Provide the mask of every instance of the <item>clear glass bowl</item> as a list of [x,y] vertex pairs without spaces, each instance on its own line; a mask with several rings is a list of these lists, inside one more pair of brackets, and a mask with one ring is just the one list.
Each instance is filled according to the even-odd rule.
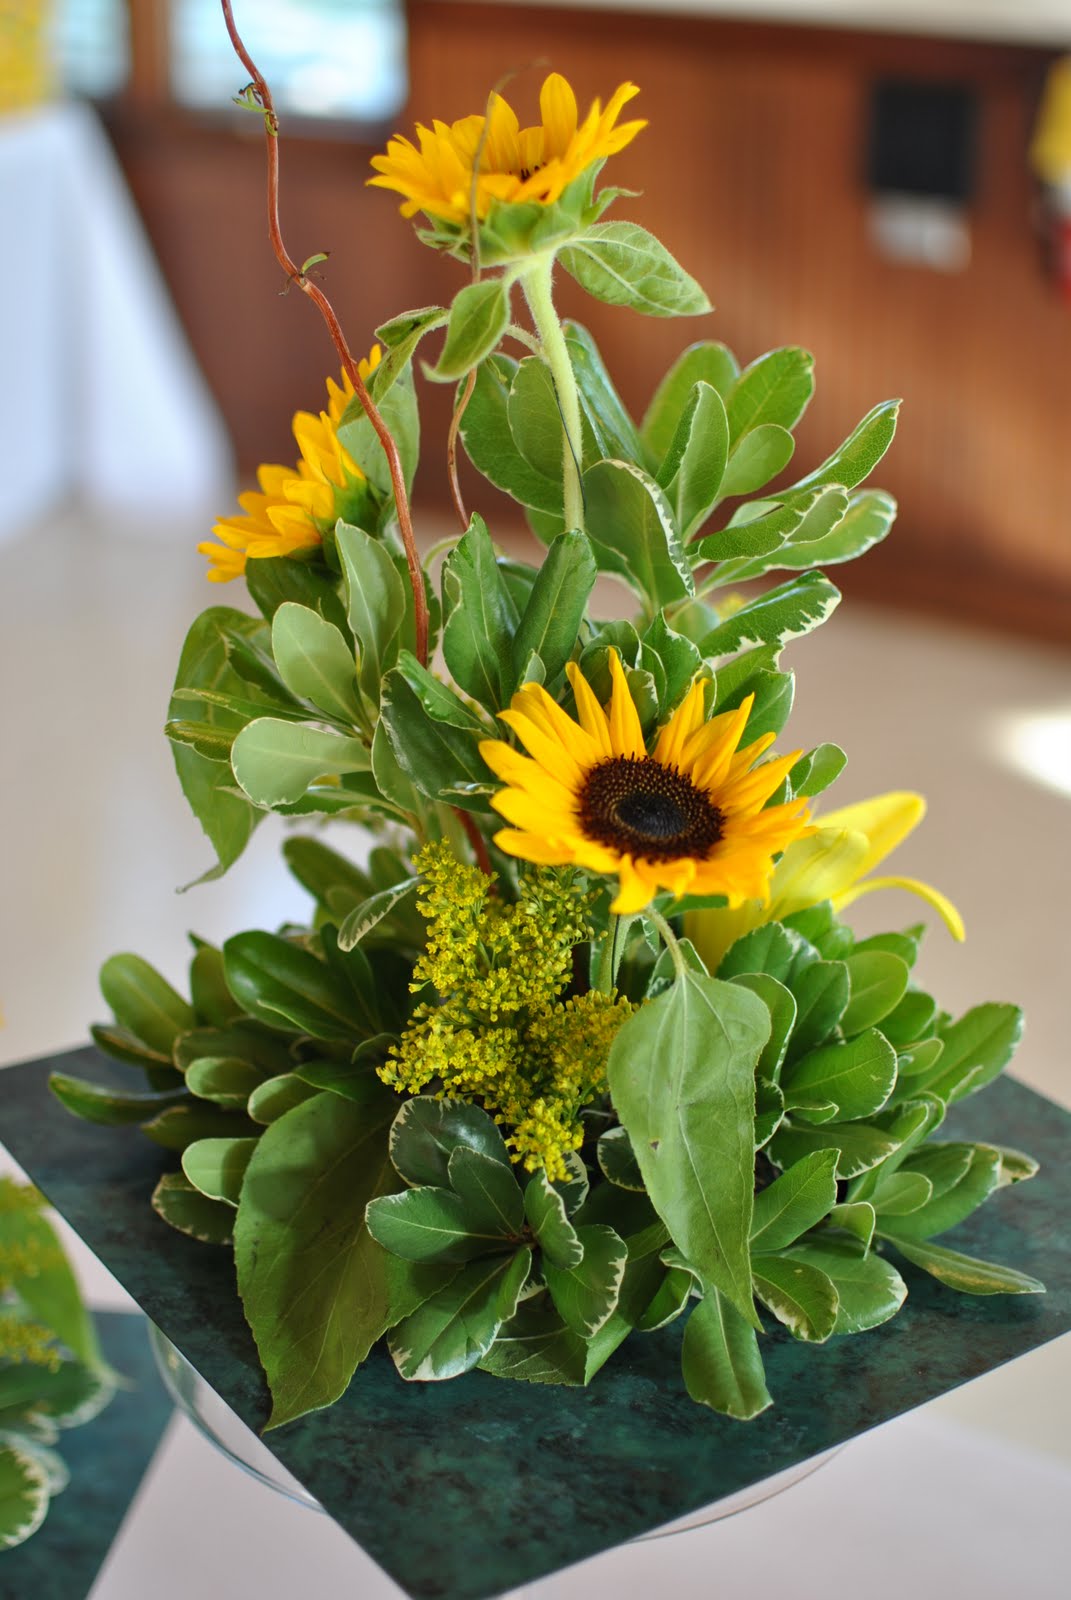
[[[162,1379],[176,1406],[208,1440],[246,1472],[283,1496],[313,1511],[323,1513],[324,1507],[287,1471],[260,1439],[240,1420],[159,1329],[149,1321],[149,1340]],[[839,1453],[841,1445],[637,1538],[641,1541],[669,1537],[725,1519],[776,1496],[806,1478]]]

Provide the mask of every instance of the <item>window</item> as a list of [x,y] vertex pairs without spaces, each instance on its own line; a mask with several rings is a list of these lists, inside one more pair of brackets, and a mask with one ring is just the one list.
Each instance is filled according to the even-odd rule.
[[[390,119],[404,102],[407,93],[405,24],[401,0],[248,0],[234,9],[246,45],[270,86],[278,110],[309,117],[346,118],[377,122]],[[171,0],[171,77],[173,94],[180,103],[201,109],[225,109],[242,86],[242,69],[230,45],[217,0]]]
[[65,87],[74,93],[104,98],[120,90],[128,78],[130,59],[128,29],[128,10],[126,0],[56,0],[54,30],[55,48],[61,79]]

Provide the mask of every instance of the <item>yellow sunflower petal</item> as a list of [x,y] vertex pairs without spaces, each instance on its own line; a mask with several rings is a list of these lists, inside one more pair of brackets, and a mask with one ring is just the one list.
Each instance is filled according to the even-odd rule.
[[549,773],[572,790],[578,790],[584,773],[575,757],[561,741],[523,712],[512,708],[499,714],[500,719],[511,727],[531,756]]
[[513,698],[512,707],[526,715],[552,737],[559,739],[584,767],[592,765],[602,757],[600,743],[561,708],[541,685],[532,683],[522,687]]
[[646,753],[640,721],[617,649],[610,648],[609,663],[613,687],[609,717],[609,724],[611,744],[615,755],[642,758]]
[[574,803],[574,793],[532,758],[523,755],[502,741],[484,740],[479,745],[481,756],[497,777],[560,809],[566,809]]
[[702,726],[705,692],[705,680],[699,676],[693,683],[687,694],[659,735],[653,753],[655,759],[668,766],[680,766],[683,749],[687,742]]
[[599,751],[601,759],[607,759],[614,755],[608,720],[597,698],[575,662],[569,662],[565,668],[575,697],[580,725],[594,741]]
[[575,95],[568,81],[560,73],[552,73],[545,79],[540,94],[540,109],[545,136],[544,153],[546,158],[563,156],[576,134],[578,111]]
[[655,896],[658,887],[648,864],[634,862],[631,856],[625,855],[621,859],[617,869],[619,874],[619,891],[610,908],[613,913],[619,915],[630,915],[643,910]]
[[503,852],[537,864],[553,866],[568,865],[573,859],[572,853],[539,834],[509,828],[500,830],[494,836],[494,842]]

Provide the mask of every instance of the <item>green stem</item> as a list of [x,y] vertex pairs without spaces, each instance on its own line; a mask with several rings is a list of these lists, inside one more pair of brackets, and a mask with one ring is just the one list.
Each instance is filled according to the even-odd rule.
[[660,934],[672,958],[677,979],[687,976],[688,968],[677,937],[666,919],[652,907],[648,907],[644,914],[648,917]]
[[565,525],[567,529],[584,529],[584,517],[579,468],[582,440],[580,405],[579,395],[562,327],[554,307],[552,294],[553,254],[534,255],[519,276],[555,387],[563,424],[563,488]]
[[596,973],[596,988],[598,992],[608,995],[613,991],[615,977],[614,960],[616,939],[620,918],[611,913],[603,941]]

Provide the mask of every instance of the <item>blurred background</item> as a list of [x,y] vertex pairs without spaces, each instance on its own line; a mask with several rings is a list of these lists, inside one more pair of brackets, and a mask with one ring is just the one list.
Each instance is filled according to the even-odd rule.
[[[468,115],[498,82],[527,123],[548,67],[568,75],[583,106],[631,78],[650,126],[613,164],[611,181],[641,193],[617,208],[655,231],[709,291],[717,312],[701,322],[648,321],[592,302],[565,279],[559,304],[591,326],[628,405],[640,416],[662,372],[690,339],[721,338],[746,362],[779,343],[804,344],[817,357],[817,394],[798,433],[800,462],[819,462],[877,400],[903,395],[902,427],[875,480],[900,498],[900,520],[889,542],[835,575],[850,603],[787,658],[802,669],[790,736],[802,746],[833,738],[851,757],[832,804],[899,787],[927,793],[930,816],[892,866],[934,881],[962,907],[970,936],[964,950],[933,928],[923,976],[953,1011],[990,997],[1025,1003],[1029,1030],[1015,1070],[1030,1085],[1071,1107],[1065,1020],[1071,773],[1071,0],[661,0],[542,4],[448,0],[235,0],[236,17],[281,109],[283,231],[297,260],[325,250],[322,280],[357,351],[398,311],[448,300],[465,270],[423,249],[387,194],[365,188],[369,158],[416,120]],[[238,585],[208,588],[195,547],[262,461],[292,460],[291,414],[318,407],[335,355],[314,309],[282,286],[266,237],[261,122],[230,103],[245,81],[212,0],[0,0],[0,707],[5,771],[0,839],[0,1064],[74,1045],[101,1011],[95,971],[114,949],[136,949],[182,986],[190,927],[209,939],[306,915],[307,900],[279,863],[280,826],[270,818],[226,878],[175,896],[211,865],[211,851],[183,804],[161,729],[184,630],[206,604],[244,605]],[[669,1558],[685,1600],[706,1594],[715,1563],[723,1594],[750,1593],[756,1539],[766,1580],[806,1573],[846,1586],[865,1561],[873,1597],[954,1585],[986,1598],[1026,1582],[1040,1600],[1065,1593],[1071,1460],[1067,1339],[883,1431],[790,1496],[721,1529],[602,1563],[601,1579],[623,1595],[649,1595]],[[181,1433],[98,1585],[99,1600],[246,1593],[234,1550],[256,1543],[263,1600],[291,1593],[312,1562],[327,1593],[394,1594],[341,1537],[333,1553]],[[453,529],[442,453],[431,447],[417,479],[414,513],[426,544]],[[504,544],[525,540],[520,514],[463,468],[465,493]],[[885,1495],[919,1533],[912,1551],[874,1568]],[[220,1516],[220,1542],[183,1540],[167,1507],[199,1496],[201,1517]],[[866,928],[914,922],[916,902],[876,895],[858,908]],[[451,394],[421,385],[425,439],[443,438]],[[123,1295],[81,1258],[95,1297],[119,1305]],[[582,1590],[577,1576],[537,1586],[549,1600]]]

